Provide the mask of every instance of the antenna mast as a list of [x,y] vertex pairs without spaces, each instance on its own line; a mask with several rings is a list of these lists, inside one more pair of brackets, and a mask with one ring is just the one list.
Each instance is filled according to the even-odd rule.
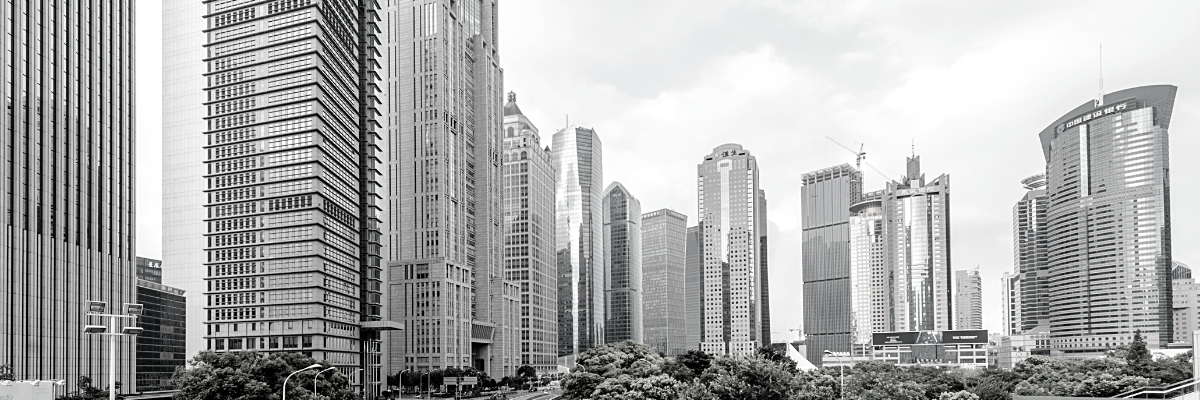
[[1095,103],[1095,107],[1101,107],[1104,103],[1104,95],[1105,97],[1103,74],[1103,47],[1100,43],[1099,50],[1099,90],[1098,97]]

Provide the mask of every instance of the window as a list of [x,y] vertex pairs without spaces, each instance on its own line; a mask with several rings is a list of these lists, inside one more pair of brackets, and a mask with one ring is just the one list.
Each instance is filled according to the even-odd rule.
[[255,88],[254,83],[246,83],[237,85],[218,88],[209,90],[212,94],[213,100],[217,101],[226,99],[255,93]]
[[291,43],[268,50],[268,59],[273,59],[291,56],[312,50],[312,40],[311,39],[298,42]]
[[268,28],[272,28],[296,22],[310,20],[312,11],[313,10],[309,9],[281,16],[274,17],[268,20],[267,24]]
[[255,17],[255,8],[251,7],[219,15],[213,17],[213,28],[221,27],[249,20]]
[[294,117],[305,114],[311,113],[313,109],[312,103],[299,103],[268,110],[268,120],[274,120]]

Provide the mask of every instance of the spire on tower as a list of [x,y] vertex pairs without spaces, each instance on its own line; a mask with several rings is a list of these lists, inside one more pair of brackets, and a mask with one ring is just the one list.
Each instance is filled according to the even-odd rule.
[[1100,108],[1104,103],[1104,95],[1105,97],[1103,74],[1103,47],[1100,43],[1099,50],[1099,88],[1098,97],[1095,102],[1095,107]]

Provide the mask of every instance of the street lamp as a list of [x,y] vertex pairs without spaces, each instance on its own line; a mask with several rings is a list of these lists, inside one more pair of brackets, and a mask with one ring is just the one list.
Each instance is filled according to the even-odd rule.
[[404,395],[403,388],[404,390],[403,377],[403,373],[410,371],[408,370],[410,369],[406,369],[402,371],[400,371],[398,380],[400,391],[400,399],[403,399],[403,393]]
[[[109,367],[109,382],[108,391],[110,400],[116,400],[116,342],[117,336],[133,336],[141,333],[143,328],[133,327],[124,327],[119,334],[116,330],[118,318],[126,318],[135,319],[142,313],[142,304],[124,303],[126,314],[104,314],[108,303],[101,301],[89,301],[88,316],[109,317],[109,326],[86,324],[83,331],[88,334],[105,335],[110,336]],[[112,333],[108,333],[111,327]]]
[[824,350],[823,354],[833,356],[839,358],[839,364],[840,386],[840,398],[844,400],[844,360],[839,356],[833,352],[829,350]]
[[316,397],[317,391],[317,380],[321,374],[325,373],[324,372],[336,369],[336,367],[329,367],[319,372],[315,375],[314,376],[314,386],[313,393],[314,397]]
[[314,364],[299,370],[295,371],[287,376],[283,384],[282,391],[282,400],[286,400],[287,381],[294,375],[298,373],[303,371],[322,367],[322,364]]
[[[420,392],[420,383],[422,378],[428,376],[430,372],[426,372],[421,375],[418,380],[418,395]],[[426,378],[426,382],[428,382],[428,378]]]

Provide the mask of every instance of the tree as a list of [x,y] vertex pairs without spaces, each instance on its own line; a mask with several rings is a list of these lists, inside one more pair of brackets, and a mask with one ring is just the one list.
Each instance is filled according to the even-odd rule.
[[688,352],[665,361],[663,367],[664,372],[680,382],[688,383],[698,377],[711,365],[712,357],[706,353],[696,350],[689,350]]
[[0,366],[0,380],[16,380],[15,376],[12,369],[11,365],[5,364]]
[[1148,349],[1139,329],[1135,331],[1135,335],[1133,341],[1130,346],[1125,358],[1129,370],[1129,374],[1139,376],[1146,376],[1149,371],[1149,366],[1152,360],[1152,357]]
[[[177,370],[172,379],[180,391],[173,396],[175,400],[195,399],[218,400],[280,400],[284,381],[289,374],[317,363],[311,358],[298,353],[262,353],[247,351],[222,353],[202,352],[189,362],[191,368]],[[288,400],[353,400],[357,397],[348,385],[348,377],[336,370],[324,373],[316,381],[316,391],[320,396],[314,396],[313,385],[316,374],[330,365],[321,362],[322,367],[297,373],[288,380]]]
[[517,375],[525,377],[531,379],[537,378],[537,373],[536,369],[529,365],[523,365],[516,370]]
[[980,400],[979,396],[971,392],[963,390],[964,391],[950,392],[944,392],[939,395],[936,400]]
[[798,397],[803,384],[793,370],[789,370],[781,364],[756,356],[743,358],[722,357],[714,360],[711,365],[693,385],[703,385],[715,400],[755,399],[760,400],[784,400]]
[[789,357],[783,352],[769,346],[763,346],[756,351],[756,355],[770,361],[778,363],[782,365],[789,370],[797,370],[797,363]]
[[[109,396],[108,390],[102,390],[93,386],[91,377],[81,376],[77,381],[78,391],[58,397],[57,400],[107,400]],[[122,387],[122,383],[118,381],[115,385],[117,392]],[[119,392],[115,397],[119,400],[126,397]]]

